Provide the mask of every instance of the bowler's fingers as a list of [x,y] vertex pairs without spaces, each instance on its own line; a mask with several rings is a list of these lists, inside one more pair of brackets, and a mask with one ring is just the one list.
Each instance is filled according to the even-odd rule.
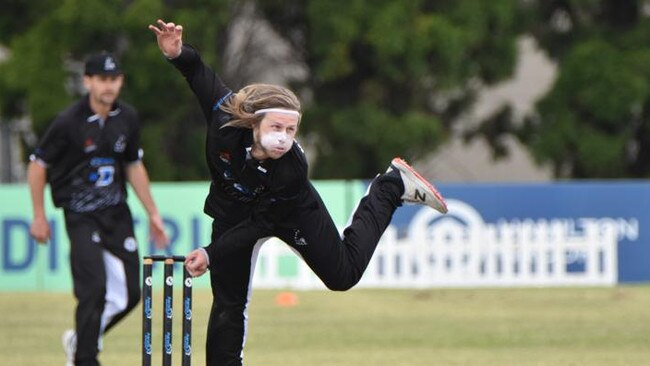
[[187,255],[184,263],[187,268],[193,273],[196,266],[196,253],[194,252],[192,252]]
[[185,266],[189,266],[194,260],[194,253],[192,252],[187,255],[186,254],[186,258],[184,262]]
[[195,273],[190,266],[187,265],[187,263],[185,263],[185,267],[187,271],[190,275],[192,277],[196,277]]
[[181,34],[184,28],[180,25],[175,25],[173,22],[167,23],[159,19],[157,21],[158,26],[153,25],[149,25],[148,28],[158,36],[167,33]]
[[148,28],[150,30],[157,36],[160,36],[162,33],[162,31],[157,27],[153,25],[149,25]]
[[155,33],[157,36],[162,34],[165,28],[166,23],[160,19],[156,19],[158,20],[156,21],[157,25],[152,25],[151,23],[148,27],[151,31]]
[[201,275],[206,271],[202,270],[201,266],[193,261],[189,262],[188,264],[187,260],[185,265],[188,271],[192,277],[197,277]]
[[193,274],[191,275],[194,277],[199,277],[206,273],[207,271],[207,267],[202,266],[199,268],[195,269]]
[[198,277],[204,274],[207,270],[207,263],[204,261],[201,253],[197,251],[193,251],[186,256],[185,266],[190,274],[194,277]]
[[170,33],[176,35],[182,34],[182,31],[183,29],[181,25],[175,25],[175,24],[170,22],[166,24],[164,29],[165,31]]
[[164,21],[160,20],[159,19],[159,23],[163,29],[169,32],[173,32],[175,30],[176,26],[173,22],[165,23]]
[[173,29],[173,23],[167,23],[160,19],[156,20],[157,25],[158,26],[149,24],[148,28],[158,34],[164,33],[165,31],[169,31]]

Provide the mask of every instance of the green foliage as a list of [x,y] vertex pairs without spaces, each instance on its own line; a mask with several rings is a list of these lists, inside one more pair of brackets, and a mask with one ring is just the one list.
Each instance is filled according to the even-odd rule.
[[329,0],[295,4],[283,13],[276,9],[282,1],[260,2],[265,15],[280,34],[291,40],[313,74],[305,83],[297,86],[299,90],[305,88],[313,92],[314,104],[305,118],[303,133],[317,136],[317,162],[314,176],[321,178],[369,178],[382,171],[393,156],[400,155],[409,158],[417,158],[435,150],[446,138],[453,123],[461,111],[475,98],[470,83],[478,81],[488,84],[501,80],[511,74],[514,64],[519,9],[516,1],[498,0],[488,2],[460,1]]
[[[459,115],[474,103],[476,84],[492,84],[510,76],[516,59],[515,40],[523,31],[532,34],[561,67],[557,82],[522,129],[507,120],[512,117],[508,110],[492,117],[472,135],[485,137],[498,157],[508,154],[500,143],[502,134],[515,133],[528,143],[536,160],[553,164],[557,177],[650,177],[650,19],[642,13],[641,0],[575,0],[558,2],[503,0],[480,2],[469,0],[413,1],[327,0],[299,1],[270,0],[256,3],[258,13],[292,46],[310,74],[292,87],[308,94],[302,134],[316,145],[315,178],[368,178],[384,168],[393,155],[418,159],[443,144]],[[79,77],[86,54],[107,49],[120,56],[128,79],[122,96],[139,110],[143,123],[143,143],[153,180],[186,180],[207,178],[203,155],[204,121],[184,80],[165,62],[146,26],[160,17],[185,25],[185,39],[200,50],[206,62],[219,71],[227,42],[227,28],[245,3],[222,0],[183,1],[139,0],[34,0],[29,2],[9,0],[0,4],[0,42],[10,49],[10,59],[0,65],[0,112],[4,118],[28,114],[38,135],[42,134],[52,117],[80,94]]]
[[562,32],[555,31],[549,18],[538,20],[534,27],[536,36],[560,64],[559,76],[552,90],[537,106],[537,116],[529,120],[522,133],[538,161],[553,163],[557,177],[593,178],[650,177],[650,18],[640,16],[639,1],[603,1],[569,2],[562,7],[548,8],[548,4],[540,1],[539,6],[550,14],[560,12],[566,13],[573,27]]
[[184,80],[163,58],[147,26],[160,18],[170,19],[184,25],[188,30],[186,34],[198,48],[202,49],[205,59],[215,64],[220,51],[216,41],[224,31],[230,14],[229,2],[225,0],[194,2],[147,0],[124,1],[116,0],[70,0],[60,1],[34,0],[26,7],[19,1],[2,5],[11,12],[6,14],[32,14],[34,8],[47,16],[26,16],[25,23],[13,22],[11,17],[0,16],[3,39],[10,51],[10,60],[0,65],[0,110],[4,116],[29,113],[38,136],[42,134],[53,117],[81,94],[80,81],[84,58],[90,53],[105,50],[113,52],[120,58],[126,77],[126,84],[121,98],[137,107],[143,124],[142,139],[146,156],[145,160],[153,180],[195,180],[207,177],[203,154],[204,122],[196,103]]
[[[469,85],[478,81],[487,84],[501,80],[511,74],[515,58],[514,42],[519,28],[517,0],[459,1],[329,0],[299,1],[268,0],[255,2],[258,16],[266,18],[271,26],[294,47],[294,54],[302,56],[309,73],[306,80],[293,86],[298,91],[309,91],[302,134],[318,142],[314,176],[321,178],[368,178],[383,170],[394,155],[416,158],[434,150],[444,141],[457,117],[474,100],[474,89]],[[136,107],[142,117],[145,160],[153,180],[187,180],[207,178],[203,153],[204,123],[193,97],[182,78],[163,59],[147,26],[159,17],[185,26],[185,40],[199,49],[206,63],[219,70],[228,40],[226,29],[246,3],[225,0],[175,1],[149,0],[35,0],[28,2],[10,0],[0,5],[0,41],[10,49],[10,59],[0,66],[0,111],[3,115],[30,114],[36,133],[41,134],[55,115],[80,94],[79,80],[84,57],[91,52],[109,49],[120,58],[126,73],[126,84],[121,97]]]

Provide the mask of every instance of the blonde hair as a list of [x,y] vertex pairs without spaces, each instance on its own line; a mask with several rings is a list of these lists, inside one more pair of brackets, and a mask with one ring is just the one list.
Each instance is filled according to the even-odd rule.
[[251,84],[243,88],[226,101],[220,108],[225,112],[232,115],[232,119],[222,127],[229,126],[243,128],[252,128],[263,119],[264,114],[255,114],[255,111],[270,108],[281,108],[301,112],[301,106],[299,101],[295,94],[290,90],[281,86],[266,84]]

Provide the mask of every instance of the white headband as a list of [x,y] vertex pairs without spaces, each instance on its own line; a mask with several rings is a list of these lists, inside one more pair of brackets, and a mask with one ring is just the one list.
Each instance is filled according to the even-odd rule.
[[300,113],[294,110],[292,110],[281,108],[264,108],[266,109],[261,109],[254,112],[255,115],[270,112],[280,113],[294,115],[300,117]]

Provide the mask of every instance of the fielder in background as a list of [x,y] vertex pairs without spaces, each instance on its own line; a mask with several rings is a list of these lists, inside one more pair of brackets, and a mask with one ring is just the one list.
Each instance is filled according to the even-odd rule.
[[158,248],[166,247],[168,241],[160,215],[150,193],[148,174],[141,160],[139,119],[134,108],[117,100],[124,80],[124,76],[116,59],[109,53],[91,55],[86,62],[83,82],[88,94],[64,110],[53,120],[30,159],[28,170],[28,183],[30,188],[33,208],[33,220],[30,230],[32,236],[38,243],[46,243],[50,237],[50,229],[44,208],[44,186],[49,182],[54,206],[63,208],[67,233],[70,241],[70,257],[74,294],[78,302],[75,314],[75,330],[64,331],[63,343],[68,365],[87,366],[99,365],[97,357],[102,347],[102,336],[136,306],[140,298],[139,268],[140,262],[131,213],[126,201],[126,180],[130,183],[148,215],[151,235]]
[[283,87],[264,84],[253,84],[233,93],[208,66],[203,63],[196,50],[182,42],[182,26],[159,21],[148,28],[155,34],[161,52],[183,75],[196,96],[207,122],[206,155],[212,178],[210,192],[205,203],[205,212],[214,219],[210,246],[192,251],[186,258],[186,268],[195,276],[203,275],[209,266],[213,300],[207,334],[206,361],[209,366],[242,365],[242,352],[245,341],[247,311],[255,262],[260,246],[257,239],[273,236],[278,237],[293,248],[330,289],[340,291],[350,289],[360,280],[384,231],[389,224],[396,209],[405,201],[428,205],[443,213],[447,211],[446,204],[436,189],[399,158],[393,159],[386,173],[377,176],[360,202],[342,238],[319,195],[308,179],[306,156],[295,138],[301,118],[301,105],[294,93]]

